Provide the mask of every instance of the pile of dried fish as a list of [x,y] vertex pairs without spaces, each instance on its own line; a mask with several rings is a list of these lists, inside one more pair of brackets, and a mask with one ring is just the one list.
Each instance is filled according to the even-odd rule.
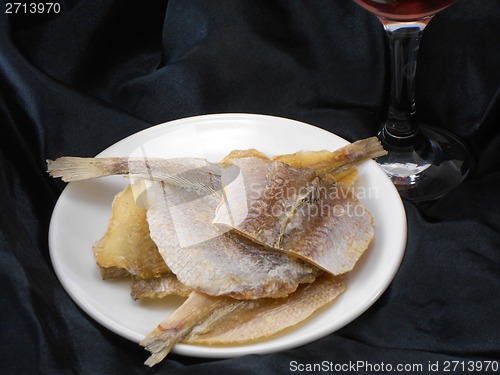
[[131,184],[114,197],[112,213],[105,235],[92,247],[103,278],[131,275],[132,279],[131,293],[133,298],[160,298],[170,295],[188,297],[179,308],[156,327],[140,344],[152,353],[146,364],[151,366],[161,361],[176,343],[217,344],[243,343],[269,336],[304,320],[321,307],[334,300],[345,288],[342,275],[351,270],[370,243],[374,234],[371,215],[364,208],[353,213],[352,208],[363,207],[349,188],[356,178],[358,163],[385,154],[377,138],[367,138],[335,151],[302,152],[270,158],[255,150],[233,151],[218,164],[195,158],[164,159],[148,158],[88,158],[64,157],[48,162],[48,173],[67,182],[113,175],[123,175],[132,179]]

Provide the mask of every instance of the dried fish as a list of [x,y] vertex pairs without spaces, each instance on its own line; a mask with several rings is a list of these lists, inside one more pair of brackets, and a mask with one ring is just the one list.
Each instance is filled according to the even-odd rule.
[[214,297],[194,292],[189,297],[176,311],[157,326],[140,344],[152,353],[145,363],[151,367],[163,360],[177,342],[182,342],[200,344],[230,344],[253,341],[270,336],[299,323],[310,317],[316,311],[336,299],[346,289],[342,278],[324,274],[313,283],[300,286],[298,290],[286,298],[264,298],[252,301],[237,300],[227,297]]
[[93,249],[96,262],[104,279],[131,274],[145,279],[156,277],[170,271],[159,253],[155,243],[151,239],[148,225],[146,219],[146,209],[141,208],[136,205],[134,192],[138,193],[144,189],[142,182],[138,181],[132,185],[129,185],[122,191],[116,195],[113,201],[111,216],[105,234],[94,244]]
[[346,286],[342,277],[323,274],[314,283],[301,285],[294,293],[284,299],[272,298],[265,298],[253,301],[242,301],[238,304],[238,308],[234,309],[223,318],[216,321],[208,320],[195,327],[182,342],[203,345],[216,345],[248,343],[263,339],[275,334],[289,327],[294,326],[308,318],[319,309],[334,300],[345,291]]
[[[193,280],[194,269],[176,261],[180,249],[190,249],[189,255],[199,264],[201,253],[206,252],[207,248],[232,249],[225,254],[230,258],[236,253],[247,252],[247,245],[233,234],[225,235],[228,230],[233,230],[259,244],[267,253],[272,254],[267,247],[300,257],[332,273],[345,272],[349,267],[338,268],[333,260],[325,263],[320,251],[314,252],[290,246],[303,245],[300,241],[291,240],[289,224],[299,222],[317,227],[303,227],[302,231],[306,234],[311,248],[315,247],[314,240],[325,241],[324,236],[318,236],[317,226],[331,232],[330,224],[353,228],[353,236],[344,236],[336,255],[348,256],[352,246],[348,241],[361,233],[364,241],[355,244],[357,248],[367,247],[373,231],[371,227],[371,216],[365,210],[361,216],[334,215],[337,220],[331,220],[331,216],[319,216],[314,220],[294,217],[305,213],[302,207],[314,208],[321,197],[318,191],[326,187],[321,178],[328,175],[343,178],[350,175],[359,162],[384,153],[379,141],[373,138],[356,142],[327,155],[302,161],[308,168],[297,169],[280,161],[267,159],[255,151],[250,152],[251,158],[240,152],[220,165],[189,158],[165,160],[157,159],[140,160],[124,158],[94,159],[61,158],[49,163],[49,171],[54,176],[61,176],[67,180],[97,177],[112,174],[123,174],[161,181],[163,188],[157,190],[155,196],[160,197],[157,210],[154,205],[148,210],[148,218],[152,237],[166,263],[185,285],[197,290],[208,285],[203,282]],[[344,193],[339,200],[327,201],[335,207],[360,206],[355,197]],[[291,155],[280,157],[284,161],[295,162],[300,156]],[[202,291],[212,294],[227,293],[219,288]],[[303,267],[295,276],[304,277]],[[168,243],[172,236],[176,239],[173,245]],[[243,290],[229,292],[240,294]],[[357,260],[358,254],[352,259]],[[344,258],[339,261],[344,264]],[[211,223],[218,224],[217,228]]]
[[212,223],[218,200],[193,190],[176,187],[161,183],[154,183],[152,187],[154,200],[147,214],[151,237],[157,245],[159,251],[166,263],[182,284],[194,290],[214,296],[225,295],[240,299],[252,299],[266,297],[283,297],[294,291],[300,283],[313,282],[319,269],[303,261],[279,251],[265,248],[244,237],[232,232],[224,232]]
[[[136,276],[132,285],[132,298],[163,296],[169,294],[185,294],[187,290],[196,290],[213,295],[230,295],[236,298],[259,298],[265,296],[284,296],[294,291],[300,283],[313,281],[318,272],[317,268],[295,258],[275,251],[270,251],[234,233],[226,233],[211,223],[220,198],[216,191],[221,187],[208,173],[203,176],[203,184],[210,187],[210,194],[204,189],[193,188],[189,185],[180,187],[155,181],[146,192],[141,180],[137,181],[115,197],[110,221],[105,236],[94,245],[95,260],[101,266],[103,277],[123,275],[122,270]],[[151,226],[146,220],[146,211],[135,204],[134,199],[145,195],[151,196],[147,213]],[[165,274],[170,269],[176,276],[174,281],[173,275]]]
[[276,158],[305,168],[298,169],[279,161],[253,157],[234,160],[233,164],[237,166],[244,179],[244,184],[224,183],[225,171],[221,171],[224,190],[224,203],[218,207],[214,223],[225,226],[264,246],[283,251],[307,261],[335,275],[349,271],[367,248],[373,236],[372,217],[352,193],[340,183],[331,183],[332,179],[349,181],[352,175],[352,170],[362,161],[385,153],[377,139],[369,139],[356,142],[328,155],[323,154],[319,156],[309,154],[309,159],[301,158],[301,154],[285,156]]
[[[47,163],[50,175],[70,181],[113,175],[122,175],[151,181],[147,194],[146,210],[134,209],[124,215],[147,226],[154,251],[146,251],[148,261],[156,266],[159,253],[167,268],[143,274],[129,264],[111,263],[102,268],[107,275],[126,271],[133,274],[133,298],[151,297],[155,298],[170,294],[189,295],[186,301],[140,343],[152,353],[146,364],[151,366],[162,360],[176,343],[221,344],[247,342],[272,335],[305,319],[324,305],[334,300],[345,288],[342,277],[331,275],[345,273],[351,269],[368,246],[373,236],[372,218],[348,188],[356,178],[356,167],[361,161],[385,154],[378,140],[371,138],[354,143],[334,152],[304,152],[270,158],[255,150],[234,151],[220,163],[210,163],[201,159],[182,158],[178,159],[84,158],[63,157]],[[117,224],[121,228],[134,228],[126,220]],[[130,199],[130,192],[124,192],[116,201]],[[132,242],[146,235],[141,231]],[[110,221],[110,239],[114,236]]]

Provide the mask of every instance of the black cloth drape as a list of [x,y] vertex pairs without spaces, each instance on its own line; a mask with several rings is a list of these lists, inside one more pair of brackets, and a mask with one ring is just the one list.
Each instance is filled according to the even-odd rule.
[[[482,361],[484,374],[488,360],[500,364],[500,6],[499,0],[460,0],[432,20],[422,37],[417,74],[417,111],[420,119],[456,133],[469,143],[477,159],[477,168],[470,180],[440,200],[421,208],[407,201],[408,239],[404,261],[391,286],[367,312],[341,330],[308,345],[278,353],[220,360],[172,356],[152,370],[142,364],[148,352],[100,326],[77,307],[56,278],[49,257],[47,238],[50,215],[65,184],[46,175],[44,160],[64,155],[92,156],[126,136],[158,123],[194,115],[227,112],[261,113],[296,119],[327,129],[351,141],[375,134],[387,108],[388,76],[387,41],[378,20],[349,0],[192,0],[188,1],[62,0],[60,14],[5,14],[5,7],[0,14],[0,309],[0,368],[4,374],[226,374],[286,374],[299,371],[291,364],[350,363],[405,365],[422,364],[422,371],[401,371],[405,373],[445,373],[446,360],[455,373],[468,373],[472,361]],[[355,373],[371,373],[369,368],[358,368]],[[346,369],[335,373],[353,373],[353,368]]]

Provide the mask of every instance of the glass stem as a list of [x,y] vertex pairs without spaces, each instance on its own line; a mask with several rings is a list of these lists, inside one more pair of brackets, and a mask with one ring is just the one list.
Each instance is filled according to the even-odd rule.
[[403,27],[395,28],[386,27],[390,47],[391,69],[391,91],[388,116],[380,131],[379,136],[384,143],[397,147],[398,146],[404,147],[410,145],[418,132],[418,126],[414,120],[415,114],[415,79],[418,50],[423,28],[417,26]]

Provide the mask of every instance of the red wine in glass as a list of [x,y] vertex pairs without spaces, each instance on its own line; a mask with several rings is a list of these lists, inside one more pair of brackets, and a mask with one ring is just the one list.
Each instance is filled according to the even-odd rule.
[[416,202],[432,201],[443,196],[462,183],[473,168],[473,157],[465,143],[456,136],[445,130],[419,123],[416,116],[415,95],[415,76],[419,44],[422,33],[429,21],[438,13],[453,4],[455,0],[354,0],[357,4],[377,16],[386,30],[389,42],[391,61],[391,89],[387,116],[380,129],[378,136],[388,154],[376,160],[396,186],[401,196]]
[[397,21],[406,21],[419,20],[433,15],[450,6],[455,0],[354,0],[364,8],[380,17]]

